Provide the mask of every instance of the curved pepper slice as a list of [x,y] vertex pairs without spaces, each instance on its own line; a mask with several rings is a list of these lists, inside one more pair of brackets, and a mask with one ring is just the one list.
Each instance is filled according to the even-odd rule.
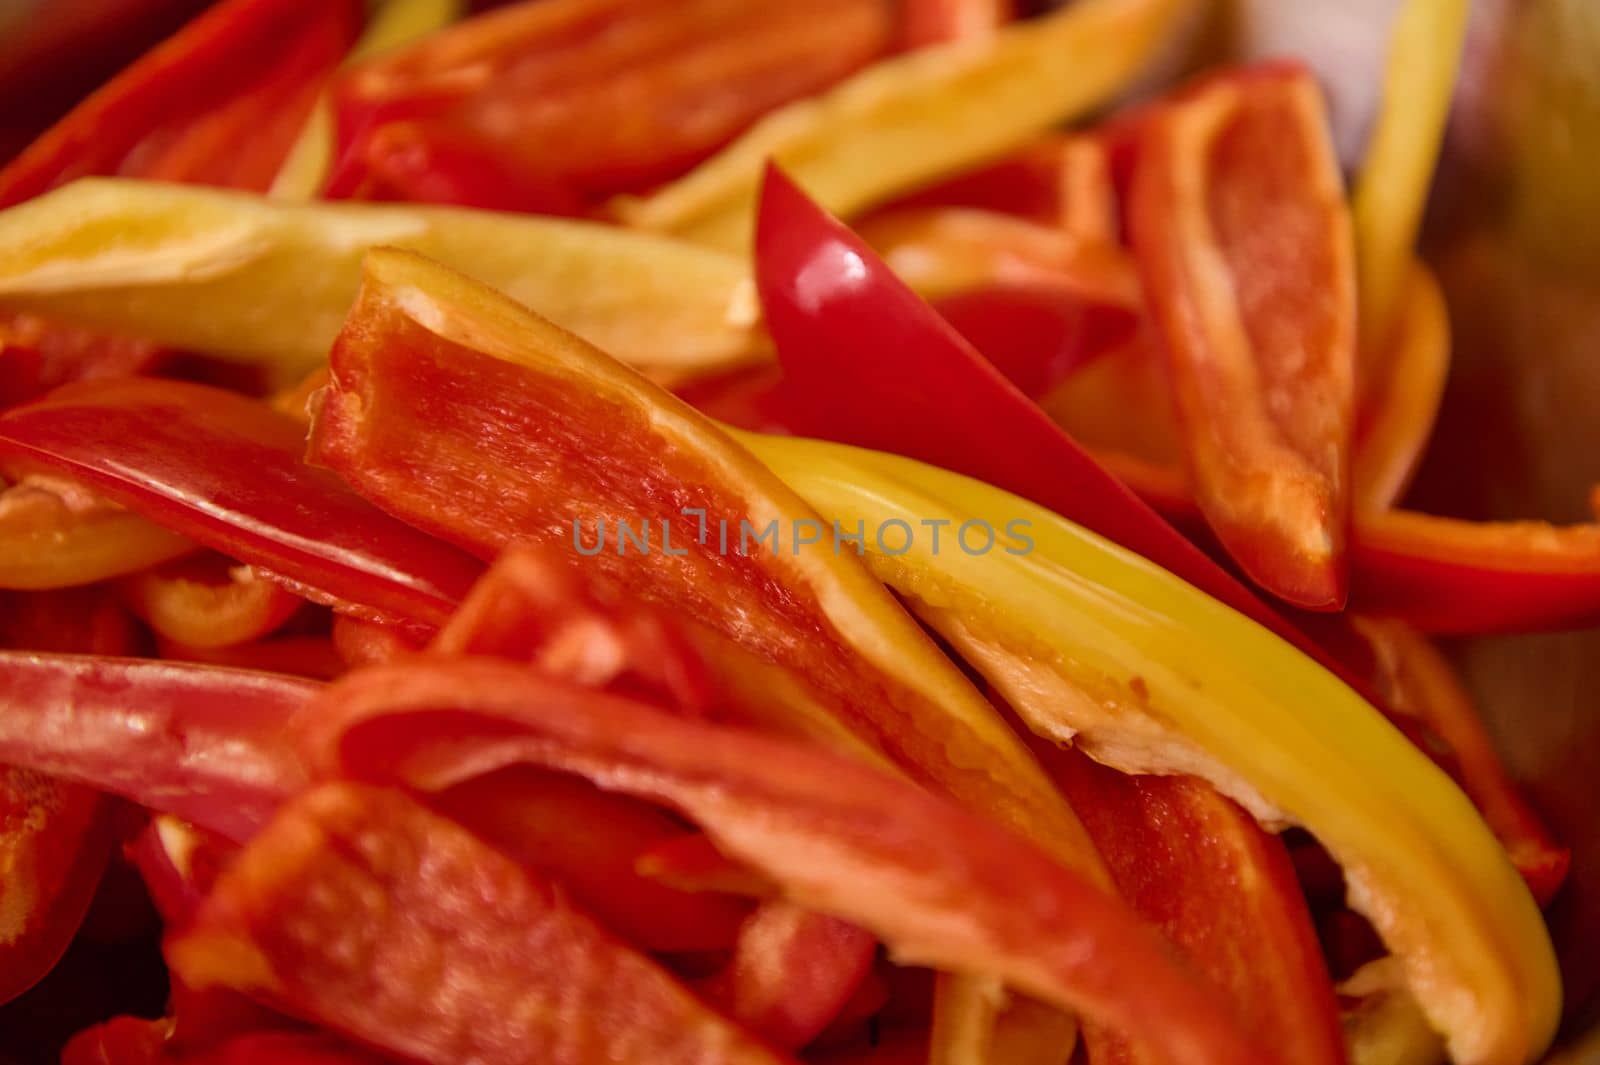
[[193,542],[103,498],[69,479],[36,473],[24,475],[0,491],[0,588],[37,590],[81,586],[142,570],[194,551]]
[[249,837],[278,803],[304,785],[304,773],[282,735],[289,716],[319,687],[315,683],[285,676],[153,660],[4,651],[0,661],[0,760],[122,795],[153,809],[170,813],[238,841]]
[[979,694],[857,560],[838,554],[797,551],[795,540],[819,540],[831,531],[793,493],[697,412],[573,336],[462,276],[404,252],[376,251],[367,260],[368,279],[332,355],[333,378],[315,418],[309,454],[387,511],[487,557],[520,540],[577,560],[629,596],[691,618],[739,646],[759,663],[804,679],[832,716],[915,778],[1039,839],[1066,860],[1098,868],[1080,826],[1022,745]]
[[1167,958],[1158,938],[1098,887],[1013,834],[895,776],[792,742],[674,717],[639,704],[543,680],[524,669],[491,660],[427,660],[364,670],[340,682],[299,720],[302,747],[317,770],[433,790],[493,768],[525,762],[579,774],[605,788],[667,804],[701,826],[721,850],[779,882],[792,902],[853,923],[881,938],[898,958],[948,970],[986,974],[1052,1005],[1148,1038],[1160,1061],[1238,1063],[1277,1060],[1234,1030],[1208,995]]
[[320,89],[321,76],[332,69],[354,38],[361,20],[361,5],[354,0],[225,0],[163,42],[88,98],[0,172],[0,206],[10,206],[80,175],[134,172],[153,179],[266,188]]
[[161,638],[194,648],[219,648],[247,643],[271,633],[303,605],[303,601],[269,580],[258,577],[249,570],[217,555],[202,555],[139,573],[119,583],[125,601]]
[[1212,78],[1158,109],[1142,125],[1129,208],[1131,241],[1143,276],[1146,300],[1162,339],[1199,505],[1225,549],[1259,585],[1298,606],[1338,610],[1347,594],[1345,544],[1349,513],[1349,456],[1353,417],[1356,332],[1354,255],[1349,216],[1319,92],[1309,74],[1299,67],[1272,67]]
[[342,79],[337,92],[342,156],[330,191],[339,196],[415,199],[420,188],[394,172],[385,146],[398,133],[416,144],[463,141],[498,163],[509,187],[482,189],[488,195],[567,204],[580,211],[612,193],[644,189],[684,172],[772,109],[819,92],[884,52],[893,43],[894,5],[883,0],[772,0],[756,5],[737,0],[548,0],[481,15],[401,50],[363,63]]
[[745,265],[737,258],[702,247],[595,223],[443,207],[279,202],[215,190],[98,177],[77,182],[0,215],[0,308],[37,313],[177,347],[259,361],[290,375],[324,359],[360,283],[360,261],[365,249],[378,245],[412,248],[485,281],[629,362],[668,370],[709,370],[751,357],[755,311],[748,298]]
[[1093,0],[1002,28],[990,38],[907,54],[875,64],[826,93],[773,112],[708,162],[644,199],[618,202],[617,213],[630,224],[737,250],[750,240],[762,167],[775,158],[832,211],[848,216],[926,183],[1016,150],[1041,133],[1099,105],[1124,89],[1184,22],[1193,5],[1187,0]]
[[328,472],[307,466],[300,457],[305,432],[297,422],[241,395],[205,386],[153,378],[83,382],[61,388],[36,403],[0,415],[0,453],[50,467],[90,484],[103,495],[228,556],[262,568],[339,602],[344,609],[430,624],[443,622],[482,570],[473,559],[371,507]]
[[307,793],[288,804],[223,873],[190,927],[166,944],[172,972],[194,987],[226,986],[258,995],[360,1040],[415,1060],[448,1065],[462,1060],[579,1065],[595,1061],[641,1060],[670,1065],[777,1065],[782,1060],[696,1000],[670,974],[618,942],[544,881],[448,819],[432,813],[397,791],[332,783]]
[[[1165,521],[1084,451],[890,271],[863,241],[821,210],[775,168],[769,171],[763,194],[757,252],[757,282],[766,319],[805,429],[830,438],[904,454],[987,480],[1051,508],[1155,562],[1318,656],[1326,653]],[[1318,630],[1331,647],[1339,632]]]
[[1365,914],[1403,965],[1410,989],[1461,1063],[1511,1065],[1533,1059],[1548,1044],[1560,1011],[1560,985],[1547,932],[1527,888],[1465,795],[1355,692],[1275,635],[1170,574],[1034,504],[980,482],[890,455],[817,442],[736,434],[740,440],[830,519],[876,527],[889,519],[988,523],[997,531],[1018,520],[1026,537],[998,538],[988,553],[931,552],[925,539],[897,557],[869,552],[868,564],[986,676],[1036,731],[1062,742],[1073,741],[1098,760],[1130,772],[1181,772],[1202,776],[1270,825],[1298,824],[1310,831],[1345,869],[1352,906]]
[[[315,104],[272,181],[268,194],[277,199],[307,200],[316,198],[326,182],[333,163],[335,127],[332,105],[326,90]],[[345,60],[347,64],[389,51],[435,32],[457,20],[462,12],[463,0],[381,0]]]
[[[1129,776],[1096,764],[1080,751],[1054,747],[1039,756],[1089,828],[1122,896],[1166,934],[1193,967],[1224,993],[1244,1026],[1295,1063],[1342,1065],[1345,1049],[1333,987],[1289,854],[1280,841],[1260,828],[1249,814],[1205,782],[1188,776]],[[1091,1058],[1100,1063],[1099,1048],[1091,1042]],[[1130,1060],[1114,1052],[1108,1060]]]

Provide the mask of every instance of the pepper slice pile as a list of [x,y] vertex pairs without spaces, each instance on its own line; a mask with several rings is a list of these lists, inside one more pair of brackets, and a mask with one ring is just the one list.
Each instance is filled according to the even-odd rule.
[[1527,631],[1600,619],[1600,543],[1592,525],[1481,524],[1398,509],[1442,399],[1451,339],[1442,292],[1412,249],[1465,24],[1460,0],[1410,0],[1396,25],[1379,131],[1347,199],[1316,85],[1292,62],[1218,72],[1082,130],[1054,127],[1114,102],[1180,39],[1198,6],[1181,0],[1089,0],[1048,11],[1006,1],[523,0],[463,20],[454,0],[318,4],[225,0],[90,98],[0,176],[0,1000],[31,996],[0,1015],[51,1015],[55,959],[92,949],[137,877],[159,913],[169,998],[161,1019],[92,1012],[61,1058],[70,1063],[490,1061],[1009,1065],[1273,1062],[1516,1065],[1545,1050],[1562,995],[1539,907],[1559,891],[1569,862],[1495,753],[1469,696],[1428,634]]

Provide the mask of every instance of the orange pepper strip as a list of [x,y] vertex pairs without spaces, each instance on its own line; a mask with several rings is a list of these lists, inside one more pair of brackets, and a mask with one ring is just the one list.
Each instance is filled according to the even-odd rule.
[[1382,362],[1383,380],[1361,382],[1361,406],[1357,423],[1352,472],[1353,506],[1357,514],[1385,509],[1399,504],[1431,436],[1450,366],[1450,330],[1447,309],[1438,284],[1426,267],[1414,263],[1403,297],[1395,309],[1396,321],[1387,333],[1388,354]]
[[1355,356],[1355,277],[1350,219],[1318,89],[1303,68],[1281,66],[1211,78],[1143,123],[1130,201],[1131,239],[1144,278],[1146,297],[1167,351],[1176,404],[1202,512],[1230,555],[1262,586],[1297,606],[1336,610],[1345,602],[1349,464]]
[[[765,667],[805,680],[827,713],[915,779],[1029,835],[1070,863],[1104,877],[1081,826],[1014,733],[855,557],[797,548],[791,541],[826,534],[820,518],[759,462],[698,413],[587,344],[478,284],[409,253],[376,250],[367,257],[367,280],[331,356],[333,379],[314,421],[309,454],[379,506],[486,557],[517,540],[587,557],[584,566],[628,596],[699,621]],[[621,520],[651,536],[652,550],[592,546],[601,521],[617,536]],[[778,547],[739,546],[741,524],[777,530]]]
[[220,555],[207,553],[170,563],[123,579],[120,585],[126,602],[160,637],[195,648],[217,648],[241,644],[261,638],[277,628],[302,606],[303,600]]
[[0,589],[46,589],[85,585],[143,569],[195,551],[194,543],[122,507],[111,504],[86,487],[63,477],[32,473],[0,491]]
[[1524,798],[1500,760],[1474,701],[1439,648],[1406,623],[1363,618],[1355,621],[1359,631],[1372,642],[1392,693],[1391,706],[1417,716],[1445,742],[1454,758],[1464,788],[1502,842],[1540,904],[1548,904],[1565,879],[1572,853],[1557,843]]

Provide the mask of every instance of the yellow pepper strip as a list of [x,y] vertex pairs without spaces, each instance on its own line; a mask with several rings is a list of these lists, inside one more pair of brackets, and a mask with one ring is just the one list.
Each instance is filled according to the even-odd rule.
[[1381,110],[1357,182],[1352,206],[1357,249],[1360,323],[1363,352],[1368,360],[1381,357],[1385,339],[1409,273],[1417,233],[1446,124],[1466,30],[1469,0],[1408,0],[1394,22],[1388,53]]
[[1365,382],[1367,396],[1357,429],[1352,458],[1353,509],[1358,513],[1384,511],[1398,504],[1410,482],[1432,431],[1444,391],[1450,363],[1451,335],[1447,308],[1440,287],[1430,271],[1419,262],[1413,261],[1392,328],[1387,332],[1383,365],[1374,368],[1383,378]]
[[[977,481],[895,456],[811,441],[739,434],[738,438],[827,519],[872,530],[897,519],[921,531],[899,555],[867,535],[868,565],[988,679],[1035,731],[1061,742],[1076,741],[1095,758],[1127,772],[1189,772],[1206,778],[1270,826],[1299,825],[1314,834],[1346,871],[1351,906],[1366,915],[1403,966],[1408,988],[1462,1065],[1518,1065],[1548,1045],[1560,1011],[1560,984],[1547,931],[1529,891],[1465,795],[1359,695],[1279,638],[1158,567],[1024,500]],[[982,520],[999,533],[993,550],[971,555],[953,535],[965,522]],[[937,551],[925,529],[940,519],[950,522]],[[888,545],[898,549],[904,538],[891,524]],[[980,528],[967,541],[983,546]]]
[[92,177],[0,213],[0,307],[171,345],[265,363],[290,374],[323,360],[360,285],[362,255],[374,245],[414,249],[483,280],[635,366],[678,373],[732,366],[759,350],[746,266],[735,257],[678,241],[594,223],[457,208],[343,203],[283,203],[214,189]]
[[[464,10],[463,0],[386,0],[377,9],[346,60],[348,64],[394,49],[445,27],[460,18]],[[323,187],[331,167],[335,135],[334,115],[325,91],[313,108],[296,142],[281,167],[269,191],[271,197],[290,200],[314,199]]]
[[617,200],[615,210],[627,223],[732,249],[746,248],[752,231],[755,200],[762,167],[771,157],[830,212],[846,217],[916,187],[1018,148],[1040,133],[1103,104],[1127,87],[1198,5],[1192,0],[1082,0],[1050,15],[1010,25],[991,37],[904,54],[873,65],[824,94],[774,111],[734,143],[684,177],[645,198]]
[[192,542],[123,508],[107,502],[81,484],[45,474],[32,474],[0,489],[0,589],[39,590],[86,585],[141,570],[197,550]]

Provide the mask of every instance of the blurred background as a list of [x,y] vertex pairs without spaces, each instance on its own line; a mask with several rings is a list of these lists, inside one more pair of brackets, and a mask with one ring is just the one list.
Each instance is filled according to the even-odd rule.
[[[1410,503],[1420,509],[1473,518],[1583,520],[1600,500],[1600,339],[1600,0],[1474,0],[1467,52],[1427,228],[1426,251],[1445,284],[1454,324],[1454,362],[1441,422]],[[1501,750],[1561,839],[1575,851],[1571,876],[1550,915],[1566,975],[1569,1005],[1560,1065],[1600,1064],[1600,630],[1583,633],[1475,641],[1452,648],[1487,712]],[[91,87],[207,5],[205,0],[0,0],[0,159],[8,158]],[[1298,55],[1312,64],[1328,89],[1340,148],[1348,163],[1359,158],[1377,101],[1387,26],[1398,0],[1235,0],[1220,6],[1203,42],[1205,55]],[[72,981],[83,1009],[92,1009],[95,987],[127,980],[112,957],[69,960],[49,981]],[[151,987],[157,1009],[164,989]]]

